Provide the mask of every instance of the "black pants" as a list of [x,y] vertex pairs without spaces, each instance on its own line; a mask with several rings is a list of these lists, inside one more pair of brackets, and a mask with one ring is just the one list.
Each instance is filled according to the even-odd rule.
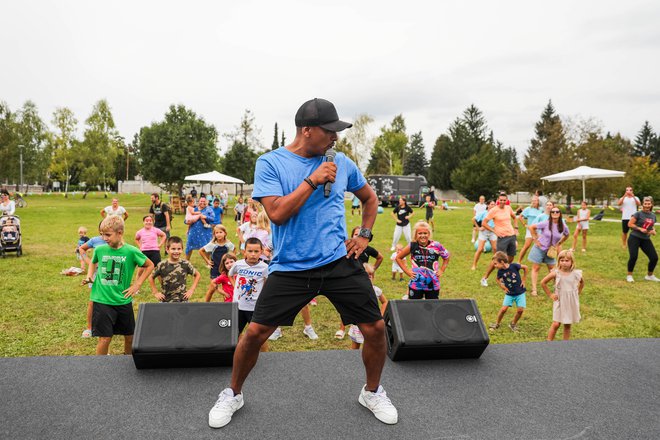
[[628,249],[629,253],[628,268],[628,272],[633,272],[638,256],[639,249],[641,248],[642,252],[649,258],[648,269],[648,273],[653,273],[658,261],[658,256],[651,239],[643,239],[630,235],[628,239]]

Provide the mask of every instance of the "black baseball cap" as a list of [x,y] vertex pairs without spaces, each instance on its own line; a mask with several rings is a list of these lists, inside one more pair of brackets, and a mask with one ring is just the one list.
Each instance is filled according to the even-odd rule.
[[318,126],[330,131],[337,132],[352,127],[352,124],[339,120],[337,112],[334,105],[330,102],[324,99],[319,98],[315,98],[304,103],[298,110],[295,116],[295,123],[296,127],[306,127]]

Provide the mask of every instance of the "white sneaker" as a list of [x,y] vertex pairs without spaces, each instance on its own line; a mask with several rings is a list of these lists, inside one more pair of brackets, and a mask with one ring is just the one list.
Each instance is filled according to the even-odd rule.
[[627,275],[626,280],[627,282],[632,283],[634,282],[634,279],[632,275]]
[[377,391],[375,392],[366,391],[366,384],[361,390],[358,401],[365,407],[372,411],[376,418],[382,422],[388,424],[396,424],[398,420],[398,414],[397,410],[391,402],[382,386],[379,386]]
[[271,334],[268,339],[273,341],[277,340],[282,337],[282,332],[280,327],[277,327],[275,331]]
[[488,287],[488,283],[486,278],[482,278],[480,282],[481,286],[484,287]]
[[658,278],[654,275],[646,275],[644,279],[648,281],[659,282],[660,282],[660,279]]
[[226,388],[219,394],[218,399],[209,413],[209,426],[213,428],[220,428],[226,425],[230,422],[233,415],[238,409],[242,408],[244,404],[243,395],[234,396],[234,391],[230,388]]
[[395,250],[395,246],[392,246],[390,249],[390,251],[394,251]]
[[311,340],[316,340],[319,338],[312,326],[311,325],[309,326],[305,326],[304,331],[303,329],[303,334],[307,336]]

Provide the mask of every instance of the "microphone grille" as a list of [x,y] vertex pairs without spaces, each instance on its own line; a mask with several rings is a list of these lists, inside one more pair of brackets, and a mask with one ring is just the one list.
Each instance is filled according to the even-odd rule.
[[326,158],[334,158],[336,155],[336,151],[332,148],[331,148],[327,150],[325,154]]

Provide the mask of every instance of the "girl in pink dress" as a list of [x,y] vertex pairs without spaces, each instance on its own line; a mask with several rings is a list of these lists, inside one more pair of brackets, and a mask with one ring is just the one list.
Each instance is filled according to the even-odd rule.
[[[552,341],[561,325],[564,324],[563,340],[570,340],[571,329],[571,325],[581,320],[579,298],[584,286],[584,281],[582,277],[582,271],[575,268],[575,260],[572,252],[568,250],[564,250],[558,254],[558,268],[552,271],[542,280],[541,285],[546,294],[553,300],[553,321],[549,330],[547,340]],[[555,281],[555,292],[552,294],[547,284],[554,279]]]

